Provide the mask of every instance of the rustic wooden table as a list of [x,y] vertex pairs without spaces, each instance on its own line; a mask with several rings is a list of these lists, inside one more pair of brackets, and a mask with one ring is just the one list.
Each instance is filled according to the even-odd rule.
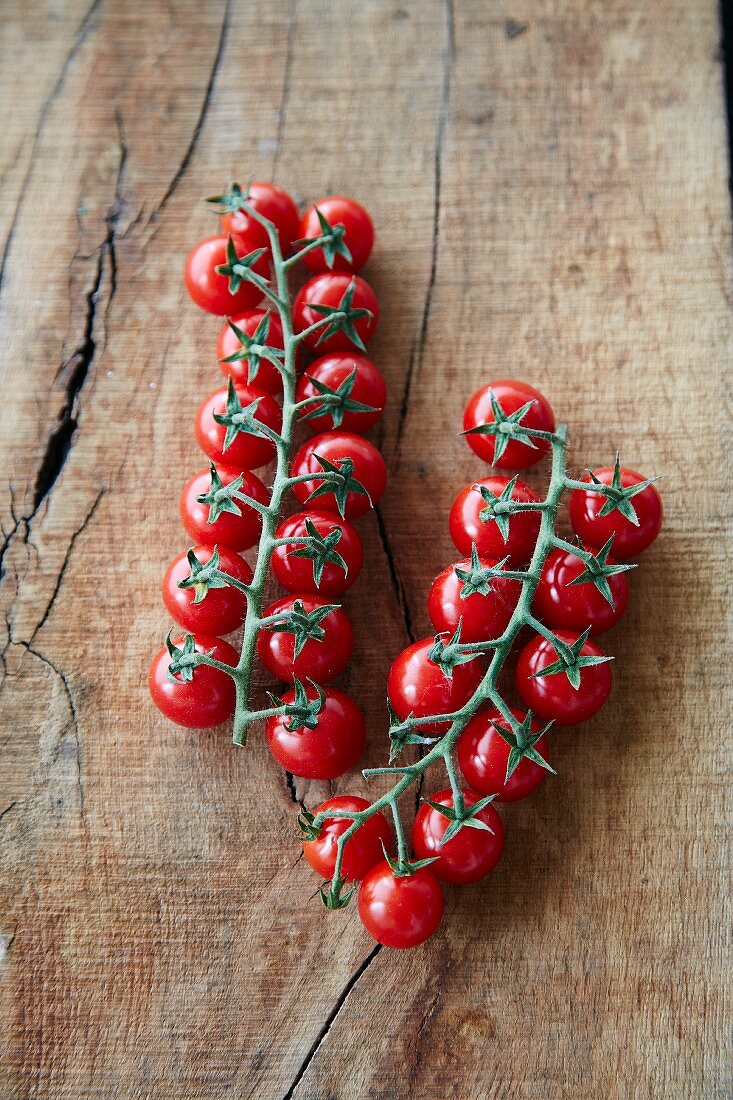
[[[5,0],[2,19],[0,226],[2,616],[2,950],[4,1055],[2,1097],[44,1100],[255,1097],[265,1100],[730,1096],[726,865],[730,676],[725,659],[729,430],[725,430],[731,336],[730,217],[718,13],[714,0],[495,0],[248,0],[159,2]],[[571,425],[573,468],[604,463],[618,446],[634,467],[665,474],[666,529],[634,578],[630,611],[607,641],[617,657],[613,701],[591,724],[556,737],[557,776],[532,800],[509,810],[505,861],[487,883],[449,896],[445,926],[427,946],[409,954],[375,948],[352,913],[324,914],[296,845],[293,795],[258,737],[242,752],[223,733],[196,735],[167,724],[149,706],[144,667],[168,625],[157,595],[162,567],[185,542],[177,522],[178,487],[200,463],[192,433],[192,411],[218,377],[212,350],[217,322],[196,312],[181,287],[182,255],[213,224],[200,199],[230,178],[273,178],[305,200],[334,189],[362,199],[374,214],[379,241],[368,270],[384,309],[374,353],[392,393],[380,440],[392,475],[380,514],[365,520],[366,575],[347,600],[359,634],[351,687],[369,715],[369,764],[385,761],[383,686],[389,661],[408,638],[427,633],[425,595],[433,574],[452,557],[445,518],[455,490],[477,475],[477,464],[455,432],[466,396],[491,376],[520,375],[537,384]],[[297,788],[312,806],[324,788]]]

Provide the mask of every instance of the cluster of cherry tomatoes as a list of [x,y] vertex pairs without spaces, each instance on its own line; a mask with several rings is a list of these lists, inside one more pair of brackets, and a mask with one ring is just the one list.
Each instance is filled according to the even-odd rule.
[[[457,808],[453,788],[442,790],[420,805],[412,830],[413,861],[401,869],[384,856],[392,851],[389,826],[382,812],[374,812],[344,844],[341,875],[346,880],[361,881],[357,902],[362,923],[376,940],[393,948],[419,945],[435,931],[443,917],[442,883],[471,883],[485,876],[497,865],[504,845],[504,829],[493,802],[514,802],[533,793],[553,769],[547,734],[550,725],[571,726],[592,717],[606,700],[612,687],[609,661],[595,639],[620,619],[628,600],[628,564],[654,541],[662,524],[662,502],[654,485],[634,471],[622,468],[617,465],[598,469],[571,484],[570,519],[578,545],[556,539],[535,582],[531,612],[526,618],[532,633],[519,653],[514,676],[518,704],[510,708],[516,724],[492,706],[478,711],[462,730],[455,750],[464,781]],[[543,395],[522,382],[503,380],[490,383],[473,396],[465,409],[464,432],[473,451],[498,472],[463,488],[451,505],[449,532],[462,557],[438,574],[430,590],[427,609],[437,635],[478,643],[500,638],[513,616],[537,542],[544,502],[517,476],[505,476],[533,465],[549,451],[556,420]],[[486,671],[485,651],[448,672],[436,660],[432,635],[409,646],[393,661],[388,680],[389,705],[397,721],[453,714],[471,700]],[[334,875],[338,837],[352,824],[347,817],[326,818],[317,835],[303,844],[307,859],[324,878]],[[362,812],[371,804],[345,794],[324,803],[314,812]],[[419,726],[420,734],[438,736],[450,728],[448,719]],[[502,511],[501,504],[511,500],[523,505],[518,511]],[[541,433],[523,435],[522,427]]]
[[[244,193],[235,183],[220,197],[221,233],[197,243],[186,260],[185,279],[190,297],[204,310],[227,318],[217,340],[216,355],[226,382],[202,401],[195,420],[196,439],[210,464],[191,477],[180,497],[180,517],[195,546],[170,562],[163,581],[164,606],[186,634],[169,642],[153,659],[148,683],[155,703],[174,722],[194,728],[212,727],[233,717],[236,700],[234,679],[219,668],[185,661],[188,654],[205,654],[233,668],[240,654],[222,637],[240,629],[247,614],[246,592],[254,573],[241,554],[258,542],[272,491],[255,472],[274,460],[283,420],[283,373],[263,348],[284,349],[282,320],[263,297],[262,280],[269,280],[272,258],[268,234],[244,207],[245,203],[276,226],[283,258],[295,254],[328,230],[329,244],[304,251],[303,261],[313,274],[298,292],[291,313],[296,335],[336,312],[349,314],[346,326],[325,325],[304,337],[297,354],[298,378],[294,396],[300,422],[311,434],[291,459],[289,473],[301,511],[282,519],[275,531],[270,570],[288,594],[262,611],[256,650],[266,670],[289,686],[281,702],[291,704],[303,693],[308,701],[321,700],[316,717],[299,723],[284,713],[267,719],[266,740],[275,758],[289,771],[306,778],[333,779],[354,766],[365,744],[365,723],[361,711],[347,694],[329,685],[347,666],[353,649],[353,631],[345,611],[331,599],[340,596],[357,580],[364,560],[360,537],[351,522],[377,503],[386,485],[386,468],[380,452],[363,435],[381,416],[387,395],[382,373],[362,351],[377,325],[378,305],[373,289],[357,274],[373,248],[373,225],[366,210],[350,198],[332,196],[313,205],[300,217],[292,197],[273,184],[254,182]],[[349,472],[348,484],[324,483],[323,472],[328,469]],[[240,263],[255,272],[257,280],[231,278]]]

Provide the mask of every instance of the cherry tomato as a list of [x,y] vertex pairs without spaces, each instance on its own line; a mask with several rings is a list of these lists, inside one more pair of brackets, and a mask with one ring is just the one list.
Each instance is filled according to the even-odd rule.
[[[419,860],[434,857],[438,857],[430,867],[435,876],[445,882],[457,884],[468,884],[483,878],[495,868],[501,856],[504,844],[504,831],[501,819],[492,805],[488,804],[477,811],[476,819],[488,826],[488,830],[466,824],[451,838],[443,842],[444,835],[451,823],[448,818],[424,801],[415,816],[412,837],[415,855]],[[451,789],[445,789],[432,796],[431,801],[451,809],[455,806]],[[470,807],[482,797],[475,791],[463,788],[462,792],[466,806]]]
[[364,265],[372,250],[374,238],[373,224],[368,212],[355,200],[342,196],[330,196],[315,203],[306,210],[301,219],[298,234],[299,239],[312,239],[321,235],[322,231],[318,215],[318,211],[332,227],[341,226],[344,231],[342,240],[352,255],[350,261],[342,254],[336,254],[330,268],[322,248],[315,249],[304,256],[304,262],[311,271],[319,273],[331,270],[356,272]]
[[[240,313],[257,305],[262,297],[261,291],[251,283],[244,280],[235,294],[229,293],[229,278],[217,272],[216,267],[227,264],[227,236],[216,236],[202,240],[189,253],[186,261],[185,274],[186,287],[191,298],[199,307],[213,314],[224,315]],[[253,270],[265,278],[270,274],[267,256],[262,256],[255,264]],[[241,241],[238,245],[241,249],[237,255],[242,256],[260,246],[248,241]]]
[[[248,357],[227,363],[222,360],[241,351],[242,345],[229,323],[225,323],[220,332],[217,343],[217,357],[221,371],[226,376],[231,376],[238,385],[247,386],[250,382],[250,365]],[[283,390],[281,373],[268,359],[260,358],[255,376],[252,382],[260,389],[278,396]],[[233,325],[248,336],[252,337],[265,316],[265,310],[252,310],[230,319]],[[264,343],[275,348],[284,348],[282,328],[279,319],[270,312],[269,327]]]
[[[586,567],[577,556],[567,551],[557,549],[550,552],[546,560],[534,598],[534,608],[539,618],[550,627],[581,633],[590,626],[592,635],[597,635],[609,629],[623,616],[628,600],[628,583],[625,573],[612,574],[607,580],[614,602],[612,607],[590,579],[579,585],[572,584],[584,571]],[[615,561],[609,557],[606,564],[613,565]]]
[[443,892],[439,881],[429,868],[421,868],[409,875],[395,876],[388,862],[384,859],[371,869],[363,880],[358,892],[358,913],[364,927],[374,939],[386,946],[397,949],[414,947],[424,942],[436,931],[442,921],[444,910]]
[[[300,332],[323,319],[323,315],[310,307],[315,304],[327,307],[337,312],[353,286],[351,308],[368,310],[371,316],[361,316],[353,321],[354,329],[365,345],[374,333],[378,319],[378,303],[375,293],[369,284],[359,277],[340,273],[327,273],[314,276],[299,291],[293,306],[293,321],[295,332]],[[336,352],[352,352],[356,346],[347,333],[341,330],[321,338],[327,330],[327,325],[321,330],[316,331],[304,339],[305,346],[321,354]]]
[[[323,356],[310,364],[298,382],[296,397],[298,402],[321,394],[323,385],[333,392],[342,394],[343,406],[330,406],[315,402],[300,415],[308,430],[320,432],[335,428],[363,434],[381,418],[386,401],[386,386],[383,376],[374,363],[364,356],[355,353]],[[354,403],[371,406],[374,411],[368,412],[350,408]]]
[[[164,647],[155,656],[149,668],[148,685],[154,703],[171,721],[189,728],[203,729],[216,726],[232,717],[235,709],[235,688],[233,679],[226,673],[218,669],[201,665],[194,668],[192,677],[188,682],[178,678],[170,680],[167,675],[171,660],[168,650]],[[234,667],[238,662],[238,654],[230,645],[218,638],[204,635],[195,635],[194,639],[196,652],[208,652],[215,659]],[[177,638],[173,644],[180,648],[184,643],[184,638]]]
[[[366,727],[363,713],[349,695],[334,688],[324,688],[325,696],[320,713],[316,716],[317,726],[313,730],[303,727],[296,730],[287,729],[293,720],[286,717],[271,717],[266,720],[266,740],[272,755],[283,768],[299,777],[318,780],[332,780],[342,775],[356,764],[366,744]],[[317,693],[312,684],[306,684],[305,691],[310,700],[315,699]],[[283,695],[283,702],[288,703],[295,701],[295,690],[290,690]]]
[[[254,210],[274,223],[277,229],[283,255],[287,254],[298,232],[299,217],[296,205],[290,195],[280,187],[268,182],[255,181],[249,185],[247,201]],[[257,242],[254,247],[265,247],[269,249],[269,237],[265,228],[242,209],[234,213],[224,214],[221,219],[222,233],[231,234],[235,239],[244,237]]]
[[[531,795],[542,783],[550,772],[526,756],[522,756],[507,782],[506,776],[511,746],[495,728],[494,722],[511,734],[510,725],[497,709],[488,709],[479,712],[467,725],[457,744],[457,757],[460,768],[470,787],[481,795],[496,794],[497,801],[508,802],[517,801]],[[549,763],[547,735],[542,735],[532,746],[535,752]],[[523,723],[527,713],[517,708],[511,708],[513,716]],[[542,727],[532,720],[530,728],[532,734],[538,733]]]
[[[507,568],[519,568],[526,564],[532,556],[539,530],[541,513],[537,511],[524,511],[510,516],[508,522],[508,538],[504,538],[496,520],[489,518],[483,521],[480,514],[494,505],[492,500],[488,505],[479,491],[481,486],[498,499],[511,483],[505,477],[487,477],[463,489],[454,500],[449,517],[449,526],[451,537],[459,551],[466,557],[470,557],[472,544],[476,544],[480,556],[489,560],[500,560],[508,556]],[[526,503],[541,500],[530,487],[518,479],[512,491],[510,499]]]
[[464,414],[463,427],[469,446],[483,461],[498,468],[512,470],[521,470],[536,464],[550,449],[550,441],[526,436],[530,442],[504,435],[474,433],[472,429],[497,422],[491,397],[498,403],[507,421],[528,403],[533,402],[517,422],[519,426],[551,432],[555,431],[555,419],[551,407],[542,394],[526,383],[510,380],[499,380],[488,384],[477,391],[468,402]]
[[[183,489],[180,500],[180,513],[183,525],[190,537],[198,543],[225,547],[235,551],[246,550],[254,545],[260,537],[262,519],[260,513],[243,502],[233,500],[241,514],[221,510],[215,501],[208,501],[202,498],[217,496],[217,489],[212,487],[212,474],[210,470],[202,470],[193,476]],[[269,504],[269,494],[263,483],[253,473],[236,471],[219,465],[214,473],[225,489],[238,478],[242,478],[240,486],[242,493],[265,505]],[[221,493],[223,503],[226,497]]]
[[[309,636],[298,656],[294,658],[295,634],[281,629],[262,629],[258,637],[257,648],[260,659],[270,674],[284,681],[291,681],[295,674],[302,682],[309,678],[321,684],[326,683],[338,676],[348,665],[353,649],[353,632],[350,621],[343,609],[337,607],[320,620],[320,626],[326,635],[320,641]],[[306,615],[325,606],[328,601],[304,593],[301,597],[289,596],[272,603],[263,613],[263,618],[291,612],[296,599],[301,599]]]
[[[429,654],[434,643],[434,638],[425,638],[410,645],[399,654],[391,666],[388,676],[388,697],[394,712],[402,721],[411,714],[418,718],[451,713],[459,709],[471,698],[483,676],[482,664],[479,658],[454,667],[452,679],[446,675],[440,666],[429,659]],[[434,722],[419,727],[426,733],[444,732],[449,728],[450,722]]]
[[[363,562],[363,550],[358,534],[350,523],[328,512],[304,510],[281,522],[275,534],[276,539],[308,536],[307,520],[324,542],[335,531],[341,530],[341,537],[332,547],[312,548],[304,542],[278,546],[274,549],[271,559],[272,570],[280,584],[291,592],[313,593],[323,596],[341,595],[354,583],[360,574]],[[334,555],[340,556],[347,567],[346,572],[339,562],[333,560]],[[309,556],[301,556],[306,550]]]
[[[616,509],[604,517],[599,514],[606,503],[607,497],[591,491],[575,490],[570,497],[570,518],[574,530],[587,545],[600,548],[613,535],[613,542],[611,552],[617,561],[625,561],[640,555],[653,543],[660,531],[663,517],[663,509],[661,497],[655,486],[650,484],[630,498],[629,503],[636,514],[638,526]],[[621,487],[628,488],[646,481],[642,475],[630,469],[620,468],[619,473]],[[613,485],[614,468],[604,467],[594,471],[594,476],[604,485]],[[591,475],[586,475],[582,480],[591,482]]]
[[[487,581],[490,590],[485,594],[475,591],[463,598],[464,582],[456,573],[456,568],[469,578],[472,574],[472,561],[464,560],[449,566],[440,573],[433,583],[428,596],[428,610],[431,621],[437,633],[445,632],[454,633],[460,620],[461,624],[461,640],[465,642],[482,641],[500,637],[510,620],[521,591],[521,583],[510,578],[495,577]],[[479,559],[482,567],[487,568],[495,566],[495,562]]]
[[[299,449],[293,462],[292,471],[293,477],[312,473],[316,475],[325,472],[317,457],[339,468],[346,459],[353,463],[353,477],[367,492],[349,491],[346,496],[344,513],[346,518],[351,519],[364,514],[380,500],[386,484],[386,468],[383,457],[373,444],[359,435],[343,431],[333,431],[319,434],[308,441]],[[312,503],[314,507],[339,514],[338,490],[321,493],[310,502],[311,495],[326,484],[315,475],[314,479],[297,483],[294,487],[295,494],[302,503]]]
[[[388,822],[383,813],[377,811],[364,823],[344,845],[341,867],[341,876],[348,881],[360,881],[374,865],[383,860],[383,845],[386,852],[391,852],[392,842]],[[323,821],[318,838],[303,843],[305,858],[313,869],[324,879],[332,879],[335,869],[338,838],[348,829],[352,822],[349,818],[328,817]],[[339,795],[324,802],[313,811],[313,817],[330,810],[355,811],[362,812],[370,807],[371,803],[360,797],[349,795]]]
[[[520,652],[515,674],[517,690],[525,707],[545,721],[554,720],[560,725],[567,726],[578,724],[592,717],[607,699],[611,689],[612,678],[609,662],[580,668],[580,685],[576,691],[563,671],[548,675],[534,675],[558,661],[556,649],[549,641],[536,634]],[[602,649],[590,639],[585,642],[580,652],[581,657],[604,657]],[[579,636],[575,633],[556,631],[559,640],[569,644],[577,642]]]
[[[237,629],[243,624],[246,611],[245,594],[233,586],[200,588],[204,595],[200,602],[195,602],[197,591],[195,587],[181,588],[179,582],[191,578],[191,569],[186,553],[181,553],[170,563],[163,580],[163,599],[170,616],[187,630],[210,635],[225,635]],[[252,571],[247,562],[234,552],[223,546],[217,549],[219,560],[218,569],[246,585],[252,580]],[[215,551],[211,546],[198,545],[193,548],[193,553],[203,567],[209,563]]]
[[[214,416],[227,414],[230,400],[227,387],[221,387],[207,396],[199,407],[195,425],[197,439],[202,450],[216,463],[222,462],[231,467],[243,470],[256,469],[270,462],[276,455],[275,444],[268,438],[242,431],[237,431],[229,446],[225,447],[228,427],[215,421]],[[281,409],[271,394],[254,386],[238,386],[234,386],[236,408],[245,410],[257,401],[256,407],[252,412],[253,418],[279,433],[282,422]]]

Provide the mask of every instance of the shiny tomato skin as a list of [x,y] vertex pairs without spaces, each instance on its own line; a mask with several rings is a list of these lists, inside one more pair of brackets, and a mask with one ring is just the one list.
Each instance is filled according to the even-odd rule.
[[360,886],[358,896],[358,914],[365,929],[377,942],[394,949],[412,948],[424,942],[439,928],[444,912],[444,899],[441,884],[429,868],[422,868],[407,876],[395,876],[388,862],[383,859],[367,873]]
[[[554,629],[563,629],[580,634],[590,625],[592,635],[601,634],[612,627],[622,616],[627,605],[629,588],[626,573],[612,575],[608,581],[614,600],[613,608],[592,582],[587,581],[577,586],[570,583],[584,571],[585,566],[579,558],[567,551],[558,549],[550,552],[546,560],[534,598],[534,610],[541,621]],[[608,564],[614,564],[614,559],[608,558]]]
[[[464,413],[463,426],[464,432],[481,425],[495,421],[490,398],[492,392],[506,414],[514,413],[529,401],[535,402],[522,419],[521,425],[550,432],[555,431],[555,419],[552,409],[544,396],[528,383],[511,380],[499,380],[490,383],[478,390],[469,400]],[[535,448],[517,440],[510,440],[498,461],[494,462],[495,437],[491,435],[471,434],[465,436],[467,442],[476,455],[488,464],[498,469],[521,470],[534,465],[549,451],[550,444],[547,440],[535,439]]]
[[[285,682],[291,682],[295,674],[303,683],[308,677],[320,684],[325,684],[337,677],[347,666],[352,655],[354,638],[351,624],[342,607],[330,612],[322,621],[321,625],[325,631],[325,637],[321,642],[309,637],[298,657],[294,659],[294,634],[283,631],[262,629],[258,635],[257,649],[260,660],[271,675]],[[329,602],[318,597],[304,594],[297,596],[287,596],[271,604],[263,613],[264,618],[291,610],[295,599],[301,598],[306,613]]]
[[[227,236],[215,236],[200,241],[188,254],[185,269],[185,283],[190,297],[199,307],[211,313],[222,316],[240,313],[256,306],[262,299],[262,292],[251,283],[244,281],[235,294],[230,294],[228,277],[216,271],[217,266],[227,264]],[[269,276],[269,266],[265,255],[255,265],[254,270],[265,278]],[[247,249],[252,251],[256,245]]]
[[[463,600],[461,595],[463,583],[455,573],[455,569],[470,570],[471,561],[463,560],[447,567],[435,579],[428,594],[428,610],[430,619],[437,633],[447,632],[454,634],[460,619],[461,625],[461,640],[465,642],[484,641],[500,637],[510,620],[521,591],[521,583],[510,578],[496,578],[491,580],[491,591],[487,594],[473,593]],[[480,559],[483,566],[494,566],[496,562]]]
[[[411,713],[416,717],[451,713],[459,709],[471,698],[484,674],[482,663],[478,658],[454,668],[452,680],[448,678],[437,664],[429,660],[429,653],[435,641],[431,636],[411,644],[398,655],[389,671],[387,689],[390,702],[394,711],[402,721]],[[419,727],[427,734],[447,731],[450,722],[434,722]]]
[[[356,284],[352,304],[353,308],[365,308],[373,315],[359,318],[354,322],[354,328],[363,342],[367,344],[377,327],[379,308],[376,296],[370,285],[360,277],[342,273],[326,273],[312,277],[301,289],[296,297],[293,308],[293,321],[295,333],[299,333],[322,319],[321,314],[310,308],[312,303],[337,308],[353,280]],[[353,352],[355,347],[349,336],[341,330],[318,342],[322,332],[316,331],[304,339],[305,346],[320,355],[336,352]]]
[[[267,719],[265,729],[268,748],[277,762],[288,771],[299,777],[317,780],[334,780],[355,766],[366,744],[366,726],[363,714],[351,697],[337,689],[326,687],[324,704],[317,717],[318,725],[313,731],[305,727],[291,732],[286,727],[287,718],[276,716]],[[317,697],[313,684],[306,683],[305,689],[309,699]],[[285,692],[282,698],[287,703],[295,701],[295,690]]]
[[[412,838],[415,857],[419,860],[438,857],[429,867],[436,877],[444,882],[456,884],[469,884],[483,878],[495,868],[501,856],[504,844],[504,831],[501,819],[491,803],[478,811],[477,818],[488,826],[491,831],[464,826],[457,834],[445,843],[440,843],[451,821],[424,801],[416,814],[413,826]],[[451,790],[446,788],[431,797],[431,801],[453,809],[454,802]],[[476,791],[464,788],[462,792],[467,807],[482,798]]]
[[[384,814],[378,811],[365,821],[344,846],[340,875],[347,881],[358,881],[364,878],[368,871],[384,858],[383,847],[390,854],[393,847],[389,825]],[[338,839],[352,823],[348,818],[328,817],[324,821],[318,838],[303,843],[303,851],[306,859],[315,872],[325,879],[332,879],[335,869]],[[350,795],[338,795],[320,804],[313,812],[314,817],[324,812],[337,810],[362,812],[370,807],[371,803],[361,797]]]
[[[237,385],[245,386],[249,385],[249,360],[243,359],[230,363],[222,362],[225,358],[241,350],[241,344],[227,322],[219,332],[217,343],[217,359],[222,373],[227,377],[231,376]],[[253,384],[258,388],[276,396],[281,394],[283,389],[281,373],[269,360],[260,359]],[[232,324],[252,337],[265,314],[265,310],[251,310],[232,318]],[[280,320],[271,313],[266,343],[273,348],[284,348],[284,343]]]
[[[293,460],[292,471],[294,476],[323,472],[317,460],[316,454],[338,466],[341,460],[351,458],[354,464],[353,477],[366,489],[368,496],[356,493],[349,493],[346,502],[346,519],[352,519],[364,514],[378,502],[385,489],[387,477],[385,462],[381,454],[373,444],[357,434],[339,430],[322,433],[313,437],[301,446]],[[294,487],[295,496],[305,505],[310,495],[321,483],[315,476],[314,479],[298,483]],[[313,499],[312,504],[320,510],[329,511],[338,515],[338,505],[334,494],[330,492]]]
[[[193,588],[179,588],[178,582],[189,577],[191,572],[185,552],[173,559],[165,573],[162,587],[164,603],[171,617],[188,631],[210,635],[224,635],[238,629],[243,623],[246,612],[246,599],[244,593],[232,586],[209,589],[201,602],[195,603],[195,592]],[[247,585],[252,579],[252,571],[247,562],[234,552],[223,546],[218,548],[220,570]],[[214,551],[212,546],[198,545],[192,549],[201,564],[209,563]]]
[[374,239],[373,223],[366,209],[354,200],[344,196],[334,195],[320,200],[308,207],[301,218],[298,234],[299,239],[312,239],[321,235],[321,228],[317,213],[317,209],[332,227],[342,225],[345,231],[343,240],[351,252],[351,262],[338,253],[334,258],[333,268],[329,268],[322,248],[315,249],[307,254],[303,261],[310,270],[316,273],[326,272],[330,270],[352,272],[360,270],[367,260],[372,250]]
[[[350,394],[352,400],[373,407],[374,412],[345,411],[340,429],[360,434],[366,432],[378,422],[385,407],[387,394],[385,381],[380,371],[370,359],[358,353],[348,354],[342,353],[324,356],[314,361],[308,366],[298,382],[296,397],[298,401],[316,396],[318,392],[311,379],[315,379],[335,391],[356,371],[353,387]],[[326,406],[315,403],[304,411],[309,414],[315,410],[325,409],[323,414],[301,422],[311,432],[323,432],[333,428],[333,421]]]
[[[484,478],[462,489],[453,502],[449,517],[449,528],[451,537],[459,552],[469,558],[471,553],[471,546],[475,541],[480,556],[489,560],[500,560],[508,555],[507,568],[520,568],[528,563],[534,550],[539,529],[541,513],[533,511],[517,513],[510,517],[508,538],[505,542],[495,521],[484,522],[480,518],[480,513],[486,506],[479,491],[474,486],[484,485],[498,497],[509,482],[509,478],[497,476]],[[511,499],[524,502],[540,502],[537,494],[521,480],[516,482]]]
[[[650,485],[630,499],[639,520],[638,527],[616,510],[604,517],[598,515],[606,500],[604,496],[588,491],[576,490],[571,494],[569,511],[573,529],[585,544],[598,549],[613,535],[611,553],[617,561],[626,561],[640,555],[654,542],[661,528],[663,517],[663,507],[660,494],[654,485]],[[633,470],[621,468],[621,482],[624,489],[647,479]],[[594,470],[596,478],[604,484],[611,484],[614,471],[610,466]],[[590,474],[581,480],[590,482]]]
[[[269,439],[242,432],[238,433],[229,447],[224,449],[227,427],[214,421],[214,414],[226,413],[228,387],[224,386],[209,394],[199,407],[195,424],[197,440],[203,452],[217,464],[222,463],[239,470],[252,470],[261,467],[274,459],[276,452],[275,444]],[[259,401],[253,417],[279,433],[282,423],[281,409],[272,395],[252,385],[245,386],[237,385],[235,390],[244,409],[252,402]]]
[[[481,711],[469,722],[458,740],[456,756],[462,773],[470,787],[481,795],[495,794],[499,802],[512,802],[520,800],[534,793],[550,773],[545,769],[526,757],[522,758],[507,783],[506,773],[510,747],[497,731],[492,723],[496,723],[509,732],[510,726],[497,709],[488,709]],[[550,763],[547,738],[544,734],[533,746],[539,754]],[[513,714],[521,723],[527,713],[517,708],[511,708]],[[532,721],[532,732],[539,732],[541,725]]]
[[[612,679],[609,662],[598,665],[581,668],[581,682],[577,691],[573,688],[564,672],[543,676],[532,676],[557,660],[557,653],[549,641],[536,634],[520,652],[515,673],[516,686],[524,706],[543,721],[555,720],[560,726],[575,725],[587,720],[599,710],[610,694]],[[581,650],[581,656],[601,656],[604,652],[592,639],[588,639]],[[579,634],[557,630],[557,638],[567,643],[576,642]]]
[[[200,471],[192,477],[183,489],[180,500],[180,514],[183,525],[190,537],[198,543],[223,547],[236,551],[243,551],[253,546],[259,540],[262,524],[261,515],[254,509],[238,501],[242,514],[222,512],[214,523],[209,523],[210,510],[209,505],[198,501],[198,497],[208,494],[211,488],[211,472],[207,469]],[[266,506],[269,502],[269,493],[260,479],[250,472],[242,472],[243,481],[241,487],[242,492]],[[239,471],[217,464],[217,472],[225,487],[241,475]]]
[[[297,208],[293,199],[285,190],[269,182],[255,181],[249,185],[249,205],[260,214],[274,223],[277,228],[280,245],[283,255],[287,255],[298,231],[299,217]],[[265,247],[269,249],[269,237],[267,231],[263,226],[244,211],[222,215],[221,221],[222,233],[231,234],[236,239],[245,238],[249,241],[254,240],[258,242],[252,247]]]
[[[232,717],[235,709],[235,688],[233,679],[226,673],[212,667],[200,666],[194,669],[193,678],[190,682],[168,680],[167,673],[170,663],[170,655],[164,646],[154,657],[148,672],[148,686],[155,705],[172,721],[187,728],[204,729],[219,725]],[[198,652],[211,652],[212,657],[233,667],[238,664],[238,654],[230,645],[218,638],[204,635],[195,635],[195,647]],[[180,647],[184,640],[178,636],[173,643]]]
[[348,568],[347,574],[338,564],[329,562],[324,566],[319,585],[315,581],[312,559],[293,556],[293,552],[305,544],[297,543],[287,546],[276,546],[271,557],[271,570],[281,585],[291,592],[311,593],[329,597],[342,594],[355,583],[361,571],[363,562],[363,551],[360,538],[351,524],[330,512],[312,510],[300,512],[282,521],[275,533],[276,539],[296,537],[300,535],[307,537],[306,518],[310,521],[323,539],[336,528],[341,528],[341,538],[334,549],[344,560]]

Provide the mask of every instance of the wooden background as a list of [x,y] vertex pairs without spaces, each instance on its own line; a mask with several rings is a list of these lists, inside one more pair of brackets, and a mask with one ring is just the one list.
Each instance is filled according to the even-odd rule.
[[[730,754],[727,600],[730,434],[725,370],[731,354],[731,241],[718,10],[713,0],[228,0],[3,2],[1,18],[0,274],[2,607],[1,868],[3,1099],[258,1098],[262,1100],[731,1096],[726,844]],[[368,764],[385,761],[383,686],[389,661],[409,638],[427,633],[425,598],[432,575],[452,558],[446,516],[454,493],[480,470],[456,432],[465,398],[490,377],[516,375],[539,385],[571,427],[573,468],[605,463],[618,445],[630,465],[665,476],[666,529],[634,578],[629,614],[606,641],[617,657],[613,701],[591,724],[556,737],[557,776],[529,803],[507,809],[506,859],[487,883],[449,895],[445,925],[425,948],[406,954],[375,948],[352,913],[325,915],[294,838],[296,793],[313,805],[324,788],[291,790],[259,739],[237,752],[223,731],[200,735],[174,728],[152,711],[143,682],[147,661],[168,627],[157,589],[165,562],[186,543],[176,521],[179,486],[201,462],[192,437],[193,409],[219,378],[212,351],[218,324],[189,305],[180,280],[184,251],[213,224],[200,199],[230,178],[273,178],[306,201],[334,189],[364,200],[375,218],[379,241],[367,272],[381,299],[384,319],[371,351],[388,377],[391,399],[380,438],[392,476],[380,512],[361,523],[368,567],[347,601],[359,635],[351,688],[369,714]]]

